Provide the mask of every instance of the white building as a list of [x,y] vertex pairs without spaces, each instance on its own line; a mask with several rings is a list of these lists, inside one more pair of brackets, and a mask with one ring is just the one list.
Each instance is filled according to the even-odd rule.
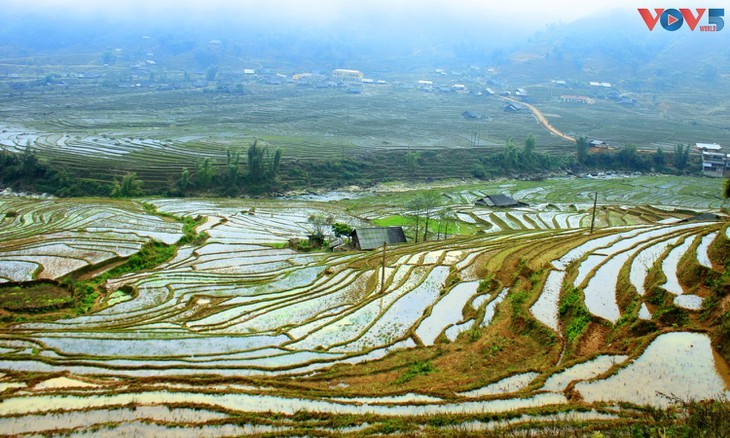
[[364,74],[360,71],[356,70],[344,69],[336,69],[332,71],[332,78],[336,81],[345,83],[362,82],[364,78]]
[[722,146],[718,144],[714,143],[696,143],[696,148],[700,151],[717,152],[722,150]]

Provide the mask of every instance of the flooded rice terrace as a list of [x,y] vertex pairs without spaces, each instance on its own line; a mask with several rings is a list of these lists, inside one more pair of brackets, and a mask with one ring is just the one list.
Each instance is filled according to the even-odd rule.
[[[663,310],[655,297],[657,288],[675,298],[673,305],[690,316],[700,311],[709,293],[683,281],[682,266],[689,260],[710,272],[716,265],[713,243],[727,236],[717,222],[661,224],[638,221],[588,235],[582,213],[498,212],[463,208],[457,217],[484,230],[477,234],[389,248],[384,267],[381,252],[298,252],[285,245],[292,238],[307,239],[312,214],[322,212],[357,227],[368,224],[343,210],[322,211],[301,201],[270,201],[254,206],[232,201],[147,200],[161,213],[204,218],[194,231],[208,234],[203,243],[181,243],[172,257],[156,267],[109,278],[95,311],[62,318],[11,323],[0,332],[0,429],[5,434],[63,433],[90,434],[95,425],[112,425],[111,432],[174,435],[179,432],[219,435],[287,432],[297,427],[284,421],[276,424],[231,424],[231,420],[244,413],[294,415],[303,412],[387,417],[498,414],[537,408],[566,410],[543,418],[565,418],[578,403],[626,403],[664,407],[676,400],[730,397],[728,366],[714,348],[709,332],[668,327],[644,338],[644,344],[617,355],[617,345],[568,345],[565,333],[574,329],[564,303],[569,289],[578,289],[586,320],[610,326],[626,320],[661,325]],[[16,197],[1,199],[0,283],[13,285],[38,279],[59,280],[72,272],[128,257],[153,239],[172,245],[182,237],[182,225],[131,202],[114,204],[65,200],[32,200]],[[527,356],[503,363],[490,374],[471,374],[462,361],[478,350],[485,360],[520,342],[512,327],[518,316],[546,333],[541,360]],[[384,374],[398,383],[364,384],[361,369]],[[581,413],[585,418],[609,421],[618,417],[607,412]],[[449,385],[448,362],[456,360],[459,378]],[[473,431],[495,426],[478,422],[462,426]],[[665,281],[657,283],[651,269],[661,269]],[[498,233],[494,228],[510,227],[510,233]],[[541,260],[541,267],[533,267],[528,260]]]

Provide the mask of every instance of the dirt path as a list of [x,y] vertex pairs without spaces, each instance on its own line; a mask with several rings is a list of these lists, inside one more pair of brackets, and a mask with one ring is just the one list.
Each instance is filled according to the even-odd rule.
[[541,112],[534,106],[530,104],[519,101],[511,98],[505,97],[500,97],[503,99],[521,105],[528,107],[537,119],[539,124],[541,125],[550,132],[560,137],[575,143],[576,139],[565,134],[553,127]]

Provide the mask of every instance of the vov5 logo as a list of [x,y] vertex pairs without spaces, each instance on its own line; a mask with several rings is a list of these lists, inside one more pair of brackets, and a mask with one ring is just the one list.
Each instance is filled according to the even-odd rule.
[[710,9],[698,8],[694,14],[691,9],[686,8],[674,9],[670,9],[654,8],[654,14],[647,9],[639,7],[638,11],[650,31],[652,32],[658,21],[666,31],[674,31],[678,30],[686,23],[692,32],[696,29],[700,21],[707,11],[707,25],[700,25],[699,30],[703,32],[716,32],[722,30],[724,26],[724,8]]

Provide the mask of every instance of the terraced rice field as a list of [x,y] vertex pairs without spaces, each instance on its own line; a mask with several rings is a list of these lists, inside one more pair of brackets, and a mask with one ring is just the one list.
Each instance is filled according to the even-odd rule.
[[[670,401],[661,393],[687,398],[730,396],[730,378],[725,361],[713,348],[710,333],[666,325],[660,314],[673,306],[695,319],[710,292],[684,281],[686,262],[709,273],[721,266],[713,248],[727,240],[726,224],[719,222],[659,223],[668,218],[677,221],[691,215],[650,207],[605,206],[598,215],[596,233],[588,234],[589,206],[562,204],[503,212],[460,206],[459,219],[483,229],[476,235],[390,247],[383,267],[381,252],[299,253],[282,246],[289,240],[310,234],[309,215],[322,211],[358,227],[364,223],[338,206],[318,203],[153,199],[158,211],[179,216],[206,216],[196,230],[210,236],[202,243],[181,244],[173,258],[154,268],[109,279],[93,312],[64,319],[7,324],[0,332],[0,430],[11,435],[44,433],[230,436],[249,433],[282,435],[308,433],[369,434],[393,419],[408,418],[414,424],[427,424],[429,418],[451,416],[455,424],[429,427],[479,431],[519,424],[517,419],[495,423],[488,415],[530,412],[522,419],[535,422],[593,421],[605,424],[633,419],[639,411],[608,409],[620,402],[665,407]],[[139,202],[73,201],[0,198],[0,281],[17,284],[39,279],[58,280],[69,274],[130,256],[151,238],[172,244],[182,236],[181,224],[144,210]],[[591,341],[599,326],[620,328],[622,323],[645,320],[662,328],[634,343]],[[592,321],[577,341],[567,341],[572,322],[561,309],[574,288]],[[654,296],[677,296],[673,304],[661,304]],[[329,420],[347,414],[347,424]],[[597,403],[586,412],[582,400]]]
[[0,250],[0,282],[22,282],[40,279],[56,280],[73,271],[129,256],[139,251],[143,244],[153,239],[169,244],[176,242],[181,236],[181,225],[144,214],[139,205],[124,203],[102,203],[54,200],[16,199],[0,201],[0,213],[2,220],[0,235],[3,244]]

